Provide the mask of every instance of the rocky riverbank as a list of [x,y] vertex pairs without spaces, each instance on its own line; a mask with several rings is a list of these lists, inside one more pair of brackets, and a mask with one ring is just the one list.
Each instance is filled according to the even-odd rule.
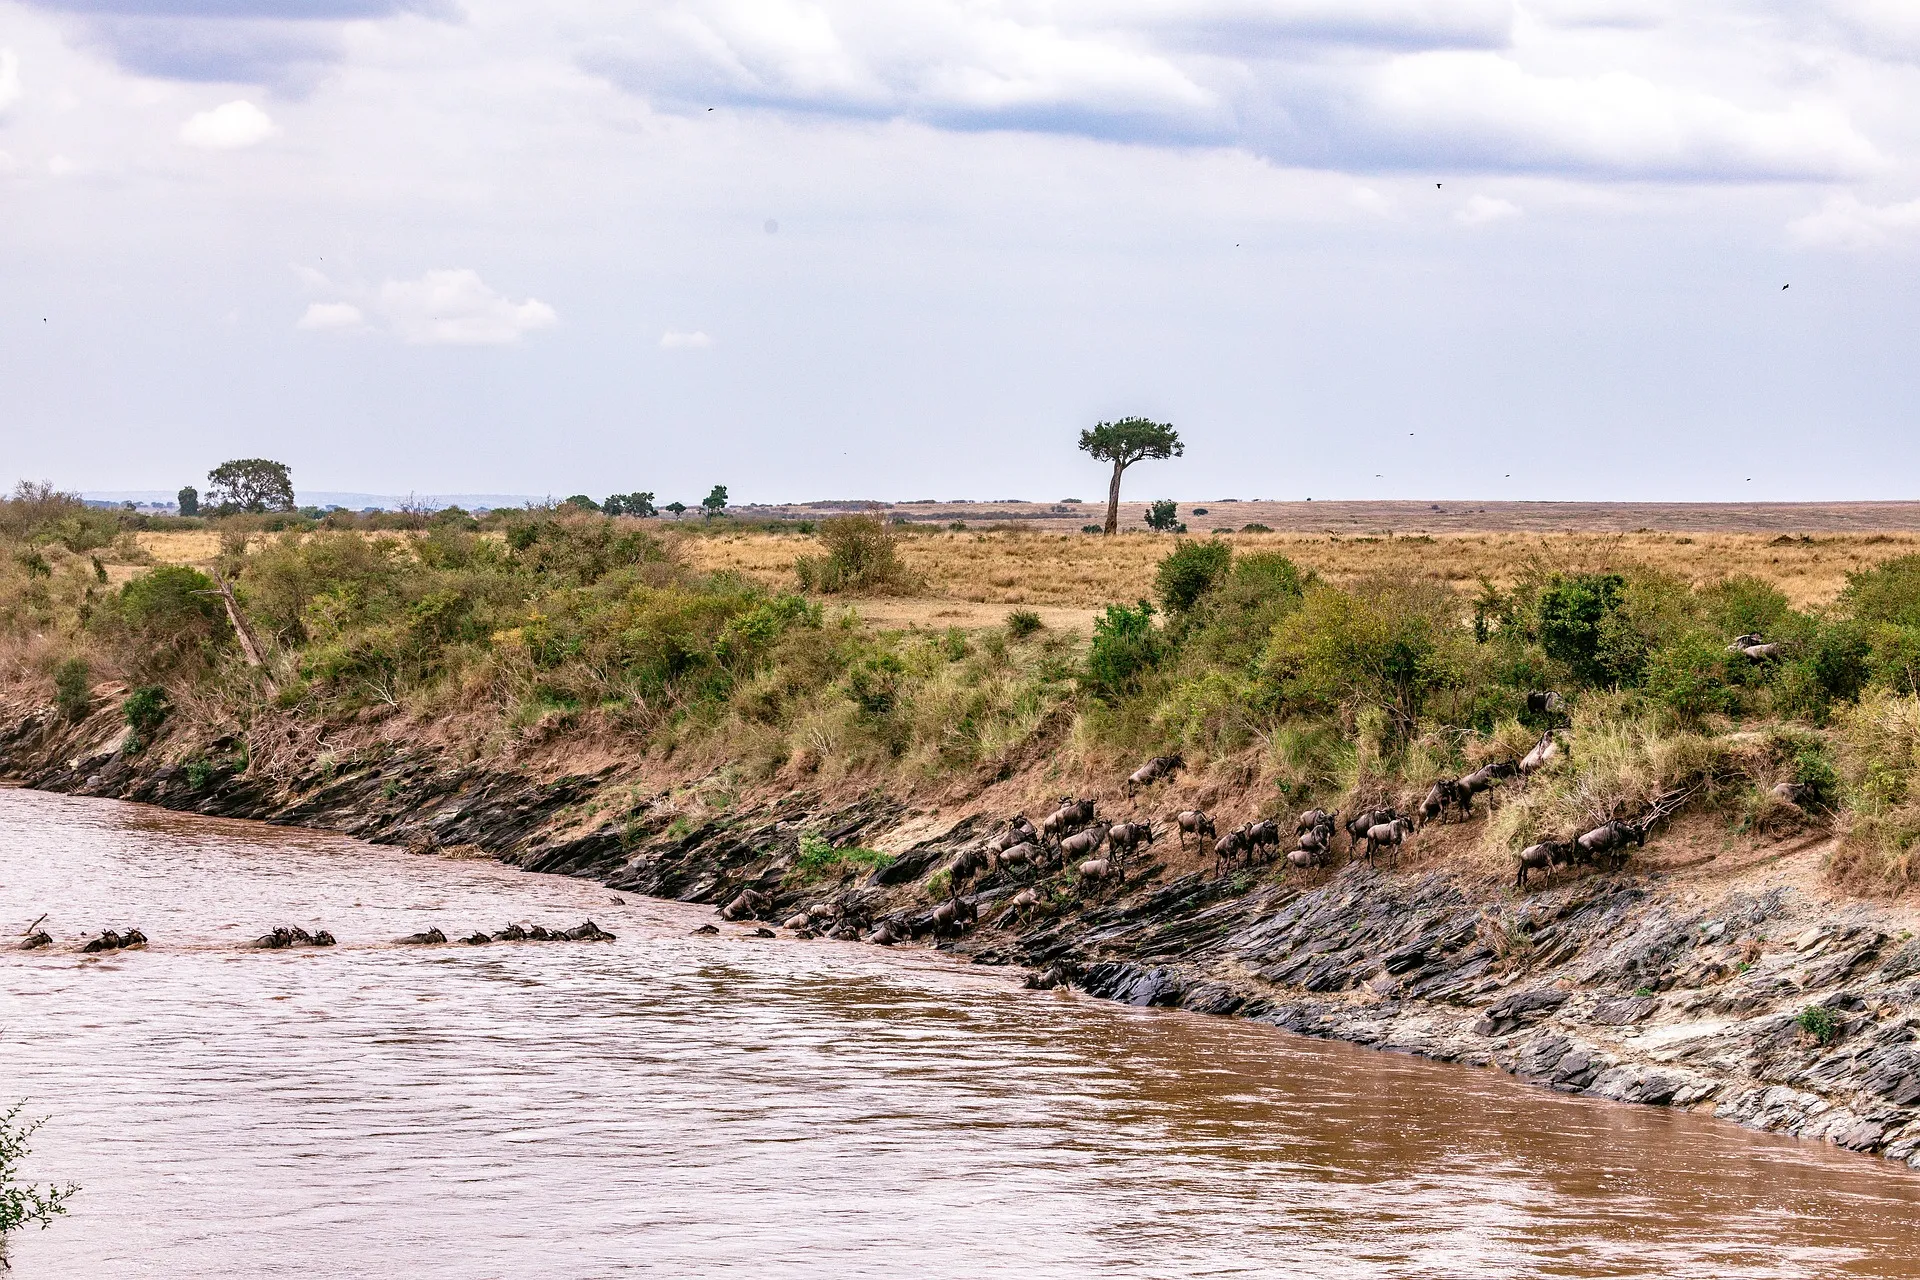
[[[938,894],[927,885],[1002,816],[911,804],[882,794],[837,801],[806,790],[699,797],[699,787],[651,785],[638,768],[612,762],[588,772],[464,763],[428,747],[374,738],[352,749],[281,753],[296,764],[264,766],[239,738],[163,742],[134,751],[113,706],[73,725],[49,708],[15,707],[0,717],[0,773],[24,786],[330,830],[427,854],[476,852],[532,870],[592,878],[618,889],[723,905],[750,888],[767,897],[761,917],[778,923],[811,904],[828,903],[843,932],[876,930],[953,949],[980,963],[1027,965],[1034,985],[1070,983],[1102,998],[1255,1019],[1297,1032],[1507,1072],[1551,1088],[1623,1101],[1694,1108],[1752,1127],[1828,1141],[1920,1166],[1920,946],[1904,908],[1832,899],[1775,859],[1772,874],[1716,880],[1671,873],[1580,877],[1527,895],[1459,867],[1383,873],[1354,863],[1329,872],[1213,877],[1160,846],[1161,861],[1131,869],[1127,884],[1095,891],[1052,880],[1034,906],[1014,905],[1025,880],[990,874],[969,886],[979,925],[954,937],[936,937]],[[884,866],[805,862],[803,836],[822,849],[858,844],[894,855]]]

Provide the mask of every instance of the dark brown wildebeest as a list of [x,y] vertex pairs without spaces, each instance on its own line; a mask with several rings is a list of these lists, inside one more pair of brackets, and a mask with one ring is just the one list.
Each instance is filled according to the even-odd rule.
[[1171,774],[1185,765],[1182,757],[1177,755],[1154,757],[1130,775],[1126,783],[1126,792],[1129,797],[1133,796],[1136,788],[1149,785]]
[[1564,701],[1556,691],[1528,691],[1525,697],[1526,711],[1532,715],[1554,715],[1561,711]]
[[1216,840],[1213,850],[1216,864],[1222,874],[1238,860],[1246,855],[1249,847],[1244,828],[1231,831]]
[[958,897],[977,875],[986,870],[990,864],[989,855],[985,849],[976,847],[963,850],[954,856],[948,867],[950,896]]
[[1270,850],[1272,856],[1278,856],[1281,837],[1279,824],[1276,820],[1268,819],[1248,824],[1244,829],[1248,844],[1249,856],[1259,855],[1262,849]]
[[401,944],[414,945],[435,945],[447,943],[448,939],[442,931],[436,927],[422,932],[406,936],[398,940]]
[[1538,843],[1524,849],[1516,857],[1517,870],[1516,887],[1525,889],[1529,875],[1532,871],[1541,871],[1550,875],[1560,867],[1572,865],[1576,860],[1578,848],[1574,840],[1552,840]]
[[720,913],[723,919],[730,921],[755,920],[772,907],[771,895],[748,887],[721,908]]
[[1298,835],[1318,827],[1332,827],[1338,823],[1338,813],[1316,808],[1302,813],[1296,820],[1295,833]]
[[1374,826],[1390,822],[1399,817],[1398,811],[1390,806],[1360,811],[1347,821],[1346,826],[1351,849],[1357,850],[1366,837],[1367,832]]
[[1797,807],[1804,807],[1817,801],[1818,797],[1818,788],[1811,784],[1783,781],[1770,788],[1770,795]]
[[1196,838],[1196,843],[1203,839],[1214,839],[1218,837],[1213,818],[1202,810],[1188,810],[1177,813],[1175,819],[1180,847],[1184,850],[1186,837],[1191,834]]
[[1584,858],[1609,869],[1618,870],[1626,861],[1625,846],[1631,843],[1644,848],[1646,836],[1645,827],[1619,820],[1613,820],[1578,836],[1577,844]]
[[952,936],[962,933],[977,921],[977,909],[970,899],[955,897],[939,904],[932,913],[930,919],[934,934],[942,936]]
[[1515,775],[1517,768],[1515,762],[1509,760],[1490,762],[1456,780],[1454,784],[1460,794],[1462,806],[1467,817],[1471,817],[1473,796],[1490,790],[1496,782]]
[[1375,852],[1381,848],[1390,848],[1393,852],[1393,865],[1396,869],[1399,850],[1406,836],[1412,829],[1412,820],[1402,817],[1397,817],[1389,821],[1370,827],[1366,835],[1366,854],[1369,866],[1373,866]]
[[1029,869],[1037,866],[1042,851],[1036,843],[1022,842],[1001,851],[995,855],[995,863],[999,868],[1008,870]]
[[1133,822],[1114,824],[1107,832],[1107,843],[1117,862],[1124,862],[1135,850],[1150,846],[1155,836],[1150,824]]
[[1101,824],[1096,824],[1063,839],[1059,844],[1059,852],[1063,860],[1088,857],[1098,850],[1105,839],[1109,828]]
[[1049,841],[1056,843],[1067,834],[1091,824],[1095,816],[1095,802],[1090,799],[1074,800],[1068,797],[1058,808],[1043,819],[1039,827],[1044,842]]

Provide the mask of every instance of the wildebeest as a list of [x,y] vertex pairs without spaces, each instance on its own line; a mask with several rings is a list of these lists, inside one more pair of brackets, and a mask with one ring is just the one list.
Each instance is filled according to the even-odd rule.
[[1111,858],[1102,858],[1083,861],[1078,868],[1078,877],[1082,882],[1101,883],[1110,880],[1119,880],[1124,878],[1117,861]]
[[1007,820],[1002,830],[987,840],[981,847],[986,853],[995,854],[1018,843],[1040,841],[1039,833],[1022,813]]
[[1203,811],[1189,810],[1176,813],[1175,820],[1180,847],[1184,850],[1186,837],[1190,834],[1196,838],[1196,844],[1202,839],[1213,839],[1218,837],[1213,818]]
[[1244,829],[1236,829],[1217,839],[1213,850],[1216,863],[1222,874],[1240,858],[1246,855],[1249,850],[1248,840]]
[[1107,842],[1116,859],[1123,860],[1139,848],[1150,846],[1154,838],[1154,833],[1150,824],[1133,822],[1114,824],[1107,831]]
[[1331,827],[1338,822],[1338,813],[1316,808],[1303,813],[1296,819],[1295,835],[1320,827]]
[[1455,781],[1460,803],[1467,817],[1471,817],[1473,797],[1481,792],[1490,790],[1496,781],[1513,776],[1517,771],[1517,765],[1511,760],[1490,762]]
[[1374,826],[1390,822],[1400,816],[1393,807],[1384,807],[1360,811],[1347,821],[1346,828],[1349,838],[1350,847],[1357,849],[1365,839],[1368,831]]
[[144,945],[149,941],[138,928],[132,928],[123,933],[109,929],[102,932],[100,936],[87,942],[82,948],[83,953],[95,953]]
[[1068,798],[1063,800],[1061,806],[1045,817],[1040,825],[1040,833],[1045,841],[1057,842],[1066,834],[1091,824],[1095,816],[1095,802],[1090,799],[1075,800]]
[[1246,835],[1249,855],[1258,854],[1262,848],[1270,849],[1274,855],[1278,854],[1280,842],[1280,825],[1272,819],[1268,819],[1248,824],[1244,829]]
[[1629,843],[1644,847],[1646,836],[1646,827],[1614,819],[1577,837],[1577,844],[1584,858],[1616,870],[1625,862],[1625,846]]
[[1130,798],[1137,787],[1146,786],[1170,775],[1178,769],[1184,767],[1184,761],[1180,755],[1154,757],[1130,775],[1126,783],[1126,792]]
[[810,929],[813,924],[813,917],[809,912],[803,911],[791,916],[782,922],[782,927],[792,931],[798,931]]
[[1458,808],[1465,814],[1470,815],[1470,800],[1454,780],[1443,778],[1435,781],[1418,808],[1418,820],[1421,825],[1434,820],[1444,820],[1447,808],[1451,806]]
[[950,894],[956,896],[963,892],[973,879],[989,867],[989,855],[984,848],[969,848],[957,853],[948,866]]
[[1771,659],[1779,656],[1785,647],[1781,642],[1766,642],[1763,637],[1757,634],[1747,634],[1736,638],[1726,647],[1729,654],[1740,654],[1753,661],[1757,662]]
[[330,933],[323,930],[316,934],[311,934],[297,926],[281,926],[255,940],[253,946],[262,949],[279,949],[302,945],[311,946],[332,946],[335,941]]
[[939,904],[932,913],[930,918],[933,930],[938,935],[957,935],[977,921],[977,909],[970,899],[955,897]]
[[1516,886],[1525,889],[1530,871],[1552,872],[1562,866],[1570,865],[1575,861],[1578,847],[1573,840],[1542,841],[1524,849],[1516,857],[1517,869]]
[[996,863],[999,868],[1010,870],[1035,867],[1042,851],[1038,845],[1030,842],[1023,842],[1000,851],[995,856]]
[[1381,848],[1391,848],[1393,852],[1393,864],[1396,869],[1399,849],[1406,836],[1412,829],[1412,821],[1403,817],[1397,817],[1385,823],[1377,824],[1369,828],[1366,835],[1366,854],[1369,866],[1374,865],[1374,853]]
[[1526,711],[1533,715],[1554,715],[1561,711],[1563,700],[1556,691],[1529,691],[1525,698]]
[[443,944],[448,941],[446,935],[436,927],[425,931],[406,936],[398,940],[401,944],[416,945],[434,945]]
[[1770,790],[1770,795],[1796,806],[1803,807],[1816,801],[1818,797],[1818,788],[1810,784],[1783,781],[1774,785]]
[[1565,751],[1565,746],[1557,732],[1550,729],[1520,761],[1517,767],[1523,779],[1530,778],[1531,774],[1560,757]]
[[748,887],[721,908],[720,913],[723,919],[734,921],[758,919],[762,912],[769,910],[772,905],[771,895]]
[[1084,858],[1096,852],[1106,838],[1109,828],[1104,825],[1096,824],[1063,839],[1059,843],[1059,851],[1063,859],[1074,858]]

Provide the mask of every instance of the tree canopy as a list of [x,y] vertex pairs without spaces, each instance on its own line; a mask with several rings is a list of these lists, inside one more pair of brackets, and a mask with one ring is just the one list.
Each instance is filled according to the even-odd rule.
[[1184,446],[1172,424],[1154,422],[1143,417],[1130,417],[1110,422],[1100,422],[1080,434],[1079,448],[1095,458],[1112,464],[1105,533],[1117,533],[1119,495],[1122,475],[1127,467],[1141,460],[1161,460],[1174,456],[1183,456]]
[[260,457],[226,461],[208,473],[209,487],[207,497],[210,504],[223,511],[266,512],[292,512],[295,508],[294,492],[288,465]]

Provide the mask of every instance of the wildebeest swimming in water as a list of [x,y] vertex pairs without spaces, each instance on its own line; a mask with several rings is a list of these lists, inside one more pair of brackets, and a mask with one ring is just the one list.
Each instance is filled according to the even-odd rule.
[[131,928],[122,933],[110,929],[103,931],[100,936],[89,941],[82,947],[82,953],[96,953],[146,945],[149,939],[137,928]]
[[772,897],[767,893],[750,888],[744,890],[719,910],[722,918],[731,921],[753,920],[772,907]]
[[281,949],[299,946],[327,947],[335,945],[335,938],[324,929],[312,934],[297,926],[277,926],[267,934],[255,940],[253,946],[260,949]]
[[438,927],[397,939],[399,943],[406,945],[435,945],[447,943],[449,939]]

